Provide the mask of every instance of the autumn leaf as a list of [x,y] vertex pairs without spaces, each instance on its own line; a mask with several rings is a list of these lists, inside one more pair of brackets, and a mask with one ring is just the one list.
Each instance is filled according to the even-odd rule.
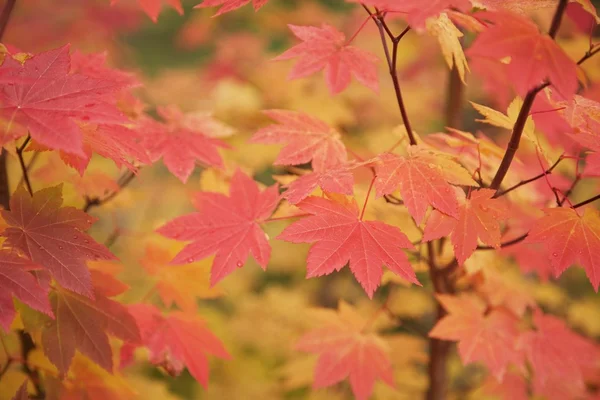
[[348,378],[354,395],[358,400],[366,400],[372,394],[375,382],[380,379],[390,386],[394,387],[394,379],[389,347],[385,341],[376,334],[361,329],[368,324],[365,320],[363,326],[357,326],[356,319],[356,312],[346,303],[340,302],[339,311],[331,318],[329,323],[306,334],[297,342],[296,349],[301,351],[318,354],[319,358],[314,373],[314,388],[321,388],[333,385]]
[[27,387],[27,379],[19,388],[18,390],[12,398],[12,400],[29,400],[30,398],[28,394]]
[[[585,390],[584,381],[585,372],[597,368],[597,361],[600,357],[600,353],[595,343],[577,334],[568,328],[563,321],[554,316],[544,314],[537,310],[533,315],[533,319],[536,329],[524,333],[519,340],[519,346],[530,364],[533,371],[533,389],[536,394],[545,395],[551,398],[577,398],[582,396]],[[560,395],[561,390],[567,394]]]
[[287,190],[283,193],[283,197],[292,204],[296,204],[308,197],[318,186],[325,192],[352,195],[353,192],[354,178],[352,171],[352,165],[348,164],[342,164],[335,167],[330,168],[322,172],[312,172],[301,176],[286,186]]
[[442,13],[436,18],[431,18],[426,21],[426,27],[429,34],[437,38],[441,48],[445,60],[450,69],[455,67],[463,84],[465,81],[465,75],[469,68],[467,62],[460,40],[463,34],[450,19],[446,13]]
[[430,337],[458,342],[458,351],[463,363],[482,362],[498,380],[502,380],[509,364],[522,365],[523,360],[516,347],[519,336],[518,323],[518,318],[501,308],[493,309],[487,313],[485,305],[478,298],[471,295],[452,296],[448,295],[437,295],[437,299],[449,313],[439,321],[429,333]]
[[40,286],[34,276],[27,271],[39,268],[34,263],[3,249],[0,253],[0,325],[7,333],[15,316],[15,310],[12,297],[13,296],[29,306],[52,317],[54,316],[49,303],[47,291]]
[[59,289],[51,294],[51,303],[56,319],[45,324],[42,334],[42,344],[44,352],[49,359],[63,375],[68,372],[76,350],[88,357],[94,362],[111,373],[113,367],[112,352],[107,334],[113,335],[128,342],[140,342],[140,335],[135,321],[124,306],[97,293],[93,300],[63,289]]
[[526,243],[543,243],[550,254],[550,262],[554,270],[555,276],[558,276],[572,264],[579,263],[585,268],[587,276],[596,292],[600,284],[600,212],[593,208],[586,208],[581,216],[573,208],[552,208],[543,210],[546,215],[535,222],[526,239]]
[[359,217],[359,210],[355,201],[336,200],[316,197],[310,197],[297,204],[301,210],[312,215],[291,224],[277,238],[294,243],[315,243],[310,249],[307,261],[307,278],[325,275],[342,269],[348,263],[351,270],[370,298],[381,283],[382,265],[386,265],[390,270],[412,283],[419,284],[407,257],[401,249],[414,247],[405,235],[397,228],[378,221],[362,221]]
[[504,11],[493,12],[486,11],[477,14],[481,19],[490,21],[492,24],[478,36],[467,52],[470,57],[488,57],[499,60],[505,57],[512,57],[508,69],[509,76],[516,90],[520,96],[525,96],[528,91],[548,79],[562,96],[568,99],[574,95],[577,89],[577,76],[576,65],[550,36],[541,33],[536,25],[528,18]]
[[[391,12],[406,15],[407,20],[411,27],[418,30],[424,28],[430,18],[438,17],[444,11],[454,8],[464,11],[471,10],[471,0],[432,0],[425,2],[418,0],[360,0],[360,3],[370,6],[376,7],[381,11],[389,10]],[[348,0],[352,2],[359,2],[359,0]]]
[[[181,0],[137,0],[138,4],[146,14],[150,17],[152,21],[156,23],[159,15],[163,7],[163,3],[168,5],[182,15],[184,11],[181,4]],[[111,0],[111,5],[115,4],[120,0]]]
[[266,4],[268,0],[203,0],[202,3],[193,8],[201,8],[221,6],[217,12],[214,16],[217,16],[237,9],[251,2],[256,12]]
[[60,48],[35,55],[22,63],[11,57],[6,57],[0,69],[0,74],[7,79],[11,79],[11,83],[3,85],[0,89],[0,116],[27,129],[32,138],[39,143],[51,149],[56,149],[81,156],[85,156],[82,146],[82,133],[77,123],[124,123],[128,121],[114,105],[114,95],[123,88],[122,84],[109,80],[97,79],[83,75],[70,73],[69,45]]
[[313,169],[318,172],[325,172],[330,169],[346,162],[347,156],[346,149],[341,140],[341,135],[334,129],[324,122],[305,113],[281,110],[268,110],[263,112],[280,124],[272,125],[258,130],[251,139],[251,143],[276,144],[286,144],[275,161],[275,165],[297,165],[312,162]]
[[36,264],[50,271],[54,279],[64,287],[89,297],[93,296],[89,271],[86,266],[86,260],[113,260],[117,258],[104,246],[98,243],[85,232],[96,220],[84,212],[72,207],[62,207],[62,185],[36,191],[31,198],[25,188],[21,185],[10,199],[10,211],[0,211],[9,227],[0,234],[6,238],[6,244],[18,250]]
[[218,152],[218,148],[228,148],[227,144],[217,138],[231,135],[231,129],[208,115],[194,114],[184,114],[178,109],[174,107],[160,107],[158,113],[166,123],[161,123],[155,120],[147,119],[140,124],[140,130],[144,132],[143,139],[143,144],[150,155],[152,161],[158,161],[161,157],[166,168],[185,184],[191,174],[198,160],[208,166],[223,167],[223,161]]
[[499,222],[508,218],[508,208],[502,200],[493,198],[495,191],[490,189],[482,189],[471,192],[471,196],[460,208],[458,219],[434,211],[428,220],[424,232],[423,241],[431,241],[449,235],[454,248],[454,252],[460,266],[466,261],[476,249],[478,237],[483,243],[499,248],[501,235]]
[[265,221],[273,212],[279,200],[278,186],[274,185],[261,192],[256,182],[238,169],[232,178],[229,197],[219,193],[199,192],[192,201],[199,212],[179,217],[158,229],[158,233],[170,238],[183,241],[192,241],[170,263],[175,264],[183,264],[197,261],[212,254],[216,254],[212,265],[210,282],[213,286],[236,269],[243,267],[250,253],[262,268],[266,269],[270,256],[271,249],[266,236],[259,224]]
[[296,37],[303,42],[293,47],[273,60],[286,60],[296,58],[301,58],[290,72],[289,79],[294,79],[306,77],[324,69],[326,82],[331,94],[336,94],[344,90],[350,83],[352,76],[364,85],[377,92],[379,88],[376,62],[378,61],[377,56],[353,46],[348,45],[344,34],[328,24],[322,24],[323,27],[288,25]]
[[[206,388],[209,377],[208,359],[206,355],[212,355],[224,359],[230,359],[231,357],[221,342],[208,328],[203,320],[194,315],[190,315],[179,312],[174,312],[167,316],[163,316],[159,310],[151,305],[142,304],[130,305],[129,310],[136,320],[140,330],[143,345],[150,351],[150,361],[154,364],[161,366],[171,373],[177,375],[181,372],[184,366],[188,368],[189,372],[200,384]],[[126,353],[131,352],[131,348],[125,348]]]
[[168,248],[158,245],[149,245],[146,249],[145,255],[140,261],[141,264],[148,273],[156,278],[156,282],[155,286],[164,304],[169,308],[174,302],[181,309],[186,312],[195,312],[197,309],[197,298],[211,298],[219,296],[222,293],[216,288],[210,288],[209,275],[204,266],[197,263],[177,266],[168,264],[172,259],[172,253]]
[[376,165],[377,177],[375,181],[376,193],[378,197],[392,193],[398,188],[409,212],[418,224],[421,222],[429,205],[451,216],[458,216],[458,203],[455,192],[451,184],[458,185],[476,185],[467,170],[451,158],[441,153],[411,146],[407,156],[399,156],[389,153],[385,153],[379,156],[379,161]]

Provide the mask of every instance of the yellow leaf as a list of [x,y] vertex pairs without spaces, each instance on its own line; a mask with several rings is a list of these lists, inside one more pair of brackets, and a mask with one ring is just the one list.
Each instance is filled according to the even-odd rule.
[[587,298],[582,301],[577,302],[571,305],[568,312],[567,317],[570,323],[574,326],[579,328],[588,335],[598,337],[600,336],[600,304],[595,298]]
[[442,13],[438,18],[429,18],[426,22],[426,26],[427,30],[432,36],[436,37],[441,47],[444,58],[448,66],[451,68],[455,66],[463,83],[465,82],[465,72],[469,70],[465,55],[459,39],[464,36],[462,33],[448,17],[447,13]]

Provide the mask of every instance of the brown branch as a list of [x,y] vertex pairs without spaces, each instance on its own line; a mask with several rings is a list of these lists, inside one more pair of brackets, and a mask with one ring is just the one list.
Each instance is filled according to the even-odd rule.
[[28,172],[27,164],[26,166],[23,155],[24,150],[31,140],[31,137],[28,135],[24,142],[16,150],[20,165],[22,173],[22,178],[30,195],[33,196],[33,191]]
[[[402,119],[411,145],[416,145],[417,143],[410,122],[404,101],[402,95],[397,69],[397,64],[398,46],[400,41],[410,29],[410,27],[406,27],[402,33],[396,36],[392,33],[387,24],[383,15],[371,12],[364,4],[363,7],[373,19],[379,31],[380,37],[383,47],[390,75],[393,83],[395,94]],[[391,55],[387,41],[386,36],[392,41],[392,50]]]
[[37,393],[36,398],[41,399],[45,398],[45,392],[41,384],[39,372],[36,368],[31,368],[28,363],[28,356],[36,347],[31,337],[28,333],[23,330],[19,330],[18,333],[19,339],[21,343],[21,349],[22,369],[24,373],[28,376],[35,389]]
[[513,186],[506,189],[502,191],[498,191],[494,196],[496,198],[504,195],[518,188],[527,184],[535,181],[542,178],[551,173],[553,169],[555,169],[562,160],[564,159],[562,154],[555,163],[550,167],[542,173],[535,176],[529,179],[523,180]]
[[[512,131],[510,140],[506,151],[499,167],[494,177],[490,186],[491,189],[498,190],[509,169],[518,148],[525,124],[534,101],[537,94],[545,88],[550,85],[550,82],[545,82],[530,90],[525,97]],[[553,38],[555,38],[568,2],[568,0],[560,0],[553,17],[551,26],[548,34]]]
[[103,197],[86,197],[85,202],[83,209],[84,212],[88,212],[92,207],[100,206],[110,201],[114,198],[128,185],[129,185],[136,175],[132,171],[128,171],[121,176],[117,182],[119,189],[114,191]]
[[590,48],[584,55],[577,63],[577,65],[580,65],[587,60],[592,57],[596,54],[600,53],[600,47],[598,47],[595,49]]
[[[506,242],[500,244],[499,248],[503,248],[511,246],[520,242],[527,238],[528,234],[529,233],[526,233],[516,238],[510,240]],[[477,250],[490,250],[497,249],[496,247],[490,246],[477,246]]]
[[[571,195],[575,188],[582,178],[581,174],[577,174],[574,180],[569,188],[564,194],[562,200],[557,200],[557,206],[561,206],[566,202],[564,201],[568,201],[568,197]],[[558,196],[555,190],[555,194],[558,198]]]

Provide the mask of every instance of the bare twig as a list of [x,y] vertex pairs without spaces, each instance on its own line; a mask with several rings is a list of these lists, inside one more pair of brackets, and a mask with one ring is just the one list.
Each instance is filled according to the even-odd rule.
[[135,173],[129,170],[125,173],[118,179],[117,184],[119,187],[119,189],[114,191],[103,197],[86,197],[86,200],[83,209],[84,212],[88,212],[92,207],[100,206],[110,201],[120,193],[126,186],[130,184],[135,177]]
[[27,166],[26,166],[23,155],[24,150],[31,140],[31,137],[28,135],[24,142],[16,150],[22,172],[22,178],[30,195],[33,196],[33,192],[31,183],[29,178]]
[[572,206],[574,208],[578,208],[593,202],[600,199],[600,194],[598,195],[597,195],[584,201],[577,203]]

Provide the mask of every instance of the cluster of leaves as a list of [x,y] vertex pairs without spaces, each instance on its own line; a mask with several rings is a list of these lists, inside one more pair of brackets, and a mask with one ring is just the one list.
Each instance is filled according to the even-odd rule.
[[[225,360],[233,357],[198,312],[197,299],[216,297],[227,278],[252,261],[267,271],[276,241],[311,244],[305,262],[307,279],[332,274],[347,266],[370,300],[386,282],[383,304],[364,316],[354,307],[341,300],[338,311],[317,311],[317,324],[300,325],[305,334],[297,340],[296,350],[317,354],[313,388],[329,387],[347,378],[355,398],[369,399],[379,379],[395,390],[395,372],[402,365],[429,362],[429,398],[443,398],[447,358],[438,343],[456,342],[462,364],[479,363],[490,373],[482,389],[503,398],[526,399],[530,394],[551,399],[594,398],[600,379],[600,346],[542,307],[525,287],[523,274],[536,273],[540,279],[557,278],[572,266],[581,265],[596,293],[600,284],[600,213],[594,204],[600,195],[572,201],[575,190],[587,182],[595,193],[600,169],[600,92],[580,66],[600,51],[591,34],[600,20],[590,0],[536,2],[475,0],[348,0],[365,18],[350,38],[332,25],[288,25],[298,41],[271,61],[295,60],[288,79],[309,78],[322,70],[331,96],[350,90],[352,78],[376,93],[385,88],[378,80],[382,63],[390,75],[393,91],[388,99],[398,104],[401,136],[376,151],[352,144],[351,134],[309,112],[276,108],[263,110],[264,117],[243,146],[282,145],[266,173],[276,182],[265,188],[249,175],[253,168],[236,158],[234,129],[205,112],[184,112],[176,105],[147,107],[140,99],[141,78],[106,66],[105,54],[71,53],[69,45],[29,54],[7,43],[0,68],[0,102],[1,144],[18,162],[21,179],[2,214],[3,249],[0,253],[0,327],[20,338],[20,357],[2,340],[6,356],[0,379],[16,364],[21,364],[31,386],[21,385],[15,397],[88,398],[131,398],[120,379],[126,368],[134,368],[142,347],[149,362],[174,376],[186,369],[206,389],[209,378],[209,355]],[[198,164],[203,167],[203,179],[213,173],[218,182],[191,196],[195,212],[162,220],[152,228],[163,240],[149,243],[141,263],[152,283],[145,295],[126,298],[131,288],[119,279],[121,268],[114,253],[87,233],[97,219],[86,212],[109,204],[129,184],[161,159],[167,170],[185,185]],[[450,95],[457,95],[472,69],[484,92],[498,93],[493,108],[472,102],[473,109],[483,116],[480,127],[499,136],[495,141],[481,132],[474,135],[449,120],[446,131],[419,136],[412,126],[399,72],[399,45],[408,33],[437,40],[452,78]],[[394,350],[415,346],[416,335],[397,334],[405,324],[392,305],[396,288],[415,284],[431,291],[440,308],[434,322],[418,339],[429,338],[429,360],[412,355],[403,359]],[[569,32],[586,40],[587,49],[573,58],[557,40],[564,14],[569,18]],[[219,7],[215,17],[251,3],[257,12],[267,0],[203,0],[196,8]],[[369,24],[375,25],[385,59],[354,44]],[[180,0],[138,0],[139,6],[156,22],[164,4],[183,14]],[[89,173],[98,157],[111,161],[122,174],[117,180]],[[48,184],[52,179],[77,185],[79,207],[63,206],[64,186]],[[235,77],[238,60],[230,55],[214,71]],[[268,224],[294,219],[272,240]],[[529,15],[535,11],[550,21],[548,34]],[[32,165],[39,155],[48,162],[33,180]],[[502,270],[515,265],[522,271],[516,284]],[[166,248],[167,239],[187,243],[173,252]],[[48,177],[63,166],[76,172]],[[395,213],[407,216],[400,224],[387,216]],[[387,206],[385,218],[376,214],[379,204]],[[511,132],[505,146],[501,130]],[[472,41],[464,52],[464,36]]]

